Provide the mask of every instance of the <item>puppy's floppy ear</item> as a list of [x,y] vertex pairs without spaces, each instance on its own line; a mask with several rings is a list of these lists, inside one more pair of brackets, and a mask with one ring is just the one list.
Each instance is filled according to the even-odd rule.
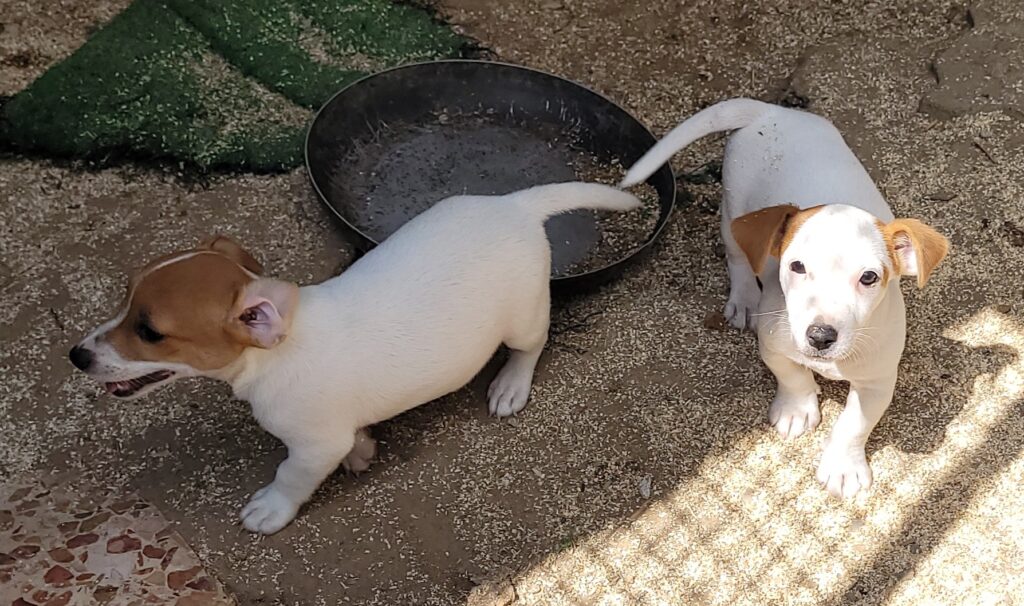
[[248,283],[238,294],[229,318],[227,330],[243,345],[269,349],[278,344],[287,336],[298,299],[298,288],[295,284],[273,279],[261,278]]
[[731,224],[731,230],[734,238],[746,257],[755,274],[760,274],[768,255],[781,256],[782,242],[790,219],[801,209],[792,205],[778,205],[752,212],[734,219]]
[[199,248],[211,250],[219,253],[234,261],[250,272],[257,275],[262,275],[263,269],[261,265],[255,258],[232,239],[222,235],[216,235],[199,244]]
[[915,219],[901,219],[895,220],[884,226],[883,230],[895,268],[901,276],[917,276],[918,287],[923,289],[935,267],[945,258],[949,248],[948,240],[931,227]]

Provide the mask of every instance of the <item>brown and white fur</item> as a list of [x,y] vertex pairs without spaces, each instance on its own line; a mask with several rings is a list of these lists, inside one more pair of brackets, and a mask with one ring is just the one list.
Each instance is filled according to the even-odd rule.
[[503,417],[523,410],[530,392],[533,372],[548,335],[551,250],[543,227],[546,217],[579,208],[627,210],[640,205],[635,196],[597,184],[570,183],[541,186],[503,196],[458,196],[442,201],[413,219],[337,277],[307,287],[265,277],[257,260],[232,241],[221,236],[195,249],[173,254],[151,263],[131,279],[126,300],[115,317],[92,332],[71,351],[71,361],[118,397],[137,397],[181,376],[207,376],[229,382],[239,398],[250,402],[255,419],[288,447],[288,457],[278,468],[274,481],[254,495],[240,514],[246,529],[270,535],[287,525],[325,477],[340,464],[357,471],[366,468],[375,448],[365,428],[462,387],[478,372],[503,342],[512,353],[489,388],[489,411]]
[[677,126],[631,168],[622,186],[640,183],[689,143],[710,133],[734,130],[727,143],[723,165],[722,231],[731,285],[725,313],[732,326],[756,328],[761,357],[778,380],[778,388],[767,417],[783,438],[792,439],[816,427],[820,420],[817,385],[812,373],[851,383],[847,401],[822,453],[816,476],[833,495],[851,496],[871,485],[873,477],[864,452],[867,438],[891,402],[906,335],[906,318],[899,276],[915,276],[921,288],[947,252],[947,240],[930,227],[914,219],[895,219],[886,201],[836,128],[820,116],[746,99],[732,99],[705,109]]

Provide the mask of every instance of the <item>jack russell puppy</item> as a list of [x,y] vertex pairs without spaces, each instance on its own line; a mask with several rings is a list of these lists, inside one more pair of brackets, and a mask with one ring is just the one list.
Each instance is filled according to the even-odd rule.
[[624,191],[598,184],[566,183],[540,186],[502,196],[456,196],[442,201],[410,221],[340,275],[322,283],[304,287],[263,276],[260,264],[236,243],[223,237],[154,261],[132,277],[122,309],[70,351],[71,362],[119,398],[139,397],[179,377],[204,376],[229,382],[238,398],[249,401],[258,424],[285,443],[289,454],[278,468],[274,481],[254,494],[241,513],[242,525],[251,531],[270,535],[286,526],[323,480],[340,465],[354,471],[365,471],[376,447],[365,428],[462,387],[481,370],[502,343],[512,352],[488,390],[490,414],[505,417],[523,409],[530,393],[533,372],[548,337],[551,253],[543,222],[552,215],[582,208],[622,211],[639,207],[639,200]]
[[734,131],[726,145],[723,166],[722,232],[731,287],[724,313],[732,326],[756,328],[761,357],[777,379],[778,389],[768,412],[769,421],[783,438],[792,439],[816,427],[820,420],[816,374],[851,383],[848,398],[823,451],[816,476],[832,495],[849,497],[871,486],[872,474],[864,452],[867,438],[891,402],[905,341],[906,321],[899,276],[915,276],[921,288],[947,253],[948,241],[932,228],[915,219],[895,219],[886,201],[836,128],[822,117],[749,99],[733,99],[702,110],[672,130],[629,170],[621,186],[639,184],[688,144],[713,132]]

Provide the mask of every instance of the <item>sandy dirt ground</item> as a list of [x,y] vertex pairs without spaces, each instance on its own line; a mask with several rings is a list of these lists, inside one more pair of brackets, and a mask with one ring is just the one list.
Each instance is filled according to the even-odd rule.
[[51,0],[44,2],[35,2],[31,0],[3,0],[0,4],[0,83],[0,95],[11,95],[22,89],[52,65],[68,56],[87,39],[88,35],[119,12],[129,4],[128,0],[103,0],[88,2],[73,0]]
[[[727,285],[717,229],[718,184],[690,184],[654,256],[616,283],[590,295],[559,302],[529,408],[511,423],[487,418],[483,394],[494,365],[467,388],[374,429],[383,449],[375,468],[356,479],[333,475],[293,525],[268,539],[249,536],[236,523],[237,509],[265,482],[284,453],[221,384],[185,380],[142,401],[115,402],[71,368],[65,357],[70,344],[115,309],[129,268],[218,230],[241,238],[277,276],[308,283],[335,274],[352,255],[310,192],[303,171],[273,176],[190,175],[148,167],[87,168],[16,157],[0,158],[0,477],[43,477],[83,491],[137,491],[162,511],[241,604],[1019,604],[1024,596],[1024,258],[1024,7],[1011,0],[966,7],[938,1],[869,3],[802,0],[769,3],[588,0],[445,0],[441,13],[506,60],[555,71],[610,95],[661,132],[708,103],[741,95],[801,104],[837,122],[898,213],[929,221],[952,239],[953,252],[923,292],[905,283],[910,331],[895,401],[868,443],[875,487],[849,503],[829,498],[814,481],[815,458],[844,401],[845,385],[825,385],[822,427],[797,441],[783,442],[765,424],[774,381],[757,357],[754,336],[720,327]],[[10,57],[36,46],[25,22],[0,32],[1,93],[13,92],[46,66],[9,67]],[[721,137],[696,144],[676,159],[677,170],[694,171],[721,157]],[[67,24],[51,26],[47,57],[67,54],[85,35]],[[0,0],[1,20],[22,3]]]

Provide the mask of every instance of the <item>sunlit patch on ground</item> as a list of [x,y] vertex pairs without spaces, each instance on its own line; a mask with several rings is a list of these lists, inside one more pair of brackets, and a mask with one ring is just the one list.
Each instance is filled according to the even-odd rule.
[[[830,498],[814,482],[811,456],[825,435],[820,429],[800,446],[782,441],[766,430],[753,432],[724,452],[708,457],[695,476],[669,491],[633,520],[614,530],[597,534],[547,559],[511,582],[523,603],[604,604],[662,603],[664,595],[699,604],[805,604],[873,602],[927,604],[1010,604],[1022,591],[1021,538],[1024,534],[1024,498],[1018,491],[1024,470],[1024,433],[1020,413],[1024,384],[1024,329],[1017,321],[988,308],[945,331],[945,336],[972,349],[1001,348],[1013,354],[1008,365],[976,376],[969,399],[947,430],[947,439],[928,456],[898,457],[887,448],[875,453],[872,462],[879,482],[871,493],[859,495],[853,503]],[[804,459],[786,472],[779,462]],[[822,424],[827,427],[836,417],[833,405]],[[965,550],[973,555],[971,565],[962,565]]]

